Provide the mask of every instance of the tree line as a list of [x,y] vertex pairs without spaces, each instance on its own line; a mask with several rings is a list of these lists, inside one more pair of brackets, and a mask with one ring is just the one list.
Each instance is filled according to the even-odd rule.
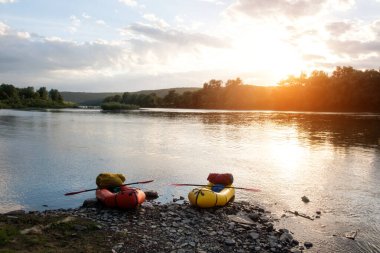
[[291,76],[280,81],[278,86],[257,86],[244,84],[240,78],[229,80],[225,82],[213,79],[203,84],[203,88],[193,92],[187,91],[182,94],[178,94],[175,90],[170,90],[168,94],[163,98],[159,97],[154,93],[148,95],[142,94],[135,94],[126,92],[121,95],[111,96],[104,99],[103,103],[111,103],[130,104],[137,105],[141,107],[157,107],[198,109],[269,110],[336,111],[357,111],[380,112],[380,71],[376,70],[358,70],[351,67],[342,67],[338,66],[330,75],[324,71],[316,70],[309,75],[303,73],[298,76]]
[[0,108],[55,108],[70,107],[75,104],[64,102],[63,97],[57,89],[52,89],[48,91],[45,87],[41,87],[37,90],[34,89],[34,87],[18,88],[10,84],[0,84]]

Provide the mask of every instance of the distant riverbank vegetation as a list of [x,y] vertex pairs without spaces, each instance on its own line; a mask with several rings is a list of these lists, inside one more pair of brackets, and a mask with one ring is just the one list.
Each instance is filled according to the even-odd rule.
[[0,84],[0,109],[10,108],[14,109],[29,108],[60,108],[75,107],[76,104],[69,102],[65,102],[62,97],[59,91],[55,89],[47,90],[46,87],[42,87],[35,91],[34,87],[18,88],[10,84]]
[[143,107],[156,107],[202,109],[263,110],[284,110],[307,111],[327,111],[380,112],[380,72],[376,70],[358,70],[351,67],[336,67],[332,74],[330,75],[323,71],[314,70],[308,77],[305,73],[298,76],[291,76],[279,82],[278,86],[257,86],[244,84],[240,77],[223,83],[223,81],[214,79],[204,84],[202,89],[192,92],[188,91],[178,95],[175,90],[170,90],[168,94],[162,98],[153,93],[148,95],[142,94],[133,94],[126,92],[121,95],[110,96],[104,99],[104,103],[114,102],[122,104],[134,104]]
[[107,103],[102,103],[101,108],[104,110],[133,110],[141,108],[137,105],[133,104],[128,104],[117,102],[105,102]]

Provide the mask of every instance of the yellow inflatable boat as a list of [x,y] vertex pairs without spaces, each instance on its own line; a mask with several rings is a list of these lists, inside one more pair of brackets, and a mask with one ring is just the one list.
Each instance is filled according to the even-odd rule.
[[[209,183],[206,187],[196,188],[189,192],[188,197],[191,204],[202,208],[209,208],[219,206],[224,206],[234,197],[235,193],[235,189],[233,188],[226,188],[224,187],[220,192],[214,191],[215,186],[219,186],[212,183]],[[226,185],[226,187],[233,187],[233,184],[228,184],[230,185]]]

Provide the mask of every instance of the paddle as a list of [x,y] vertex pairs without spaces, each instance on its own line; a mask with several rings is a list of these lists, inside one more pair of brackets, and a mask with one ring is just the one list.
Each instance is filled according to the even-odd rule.
[[[245,190],[255,192],[259,192],[262,190],[258,189],[252,188],[234,187],[224,186],[224,188],[231,188]],[[177,186],[198,186],[205,187],[210,185],[191,184],[172,184],[170,185]]]
[[[65,193],[64,195],[66,196],[73,195],[85,192],[97,190],[99,188],[95,188],[93,189],[84,190],[80,191],[74,192]],[[149,181],[132,182],[134,183],[123,184],[122,186],[137,184],[143,184],[152,182],[155,180],[148,180]]]

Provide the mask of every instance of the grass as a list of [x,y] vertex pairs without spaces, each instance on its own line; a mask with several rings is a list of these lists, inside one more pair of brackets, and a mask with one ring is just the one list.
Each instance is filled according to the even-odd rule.
[[[60,215],[56,216],[45,216],[30,214],[18,215],[15,217],[0,214],[0,253],[21,252],[60,252],[64,253],[69,252],[110,252],[112,247],[112,240],[119,238],[117,234],[99,229],[96,222],[81,218],[76,217],[72,219],[67,220],[67,216]],[[33,227],[41,228],[38,232],[23,234],[23,230],[32,228]]]

